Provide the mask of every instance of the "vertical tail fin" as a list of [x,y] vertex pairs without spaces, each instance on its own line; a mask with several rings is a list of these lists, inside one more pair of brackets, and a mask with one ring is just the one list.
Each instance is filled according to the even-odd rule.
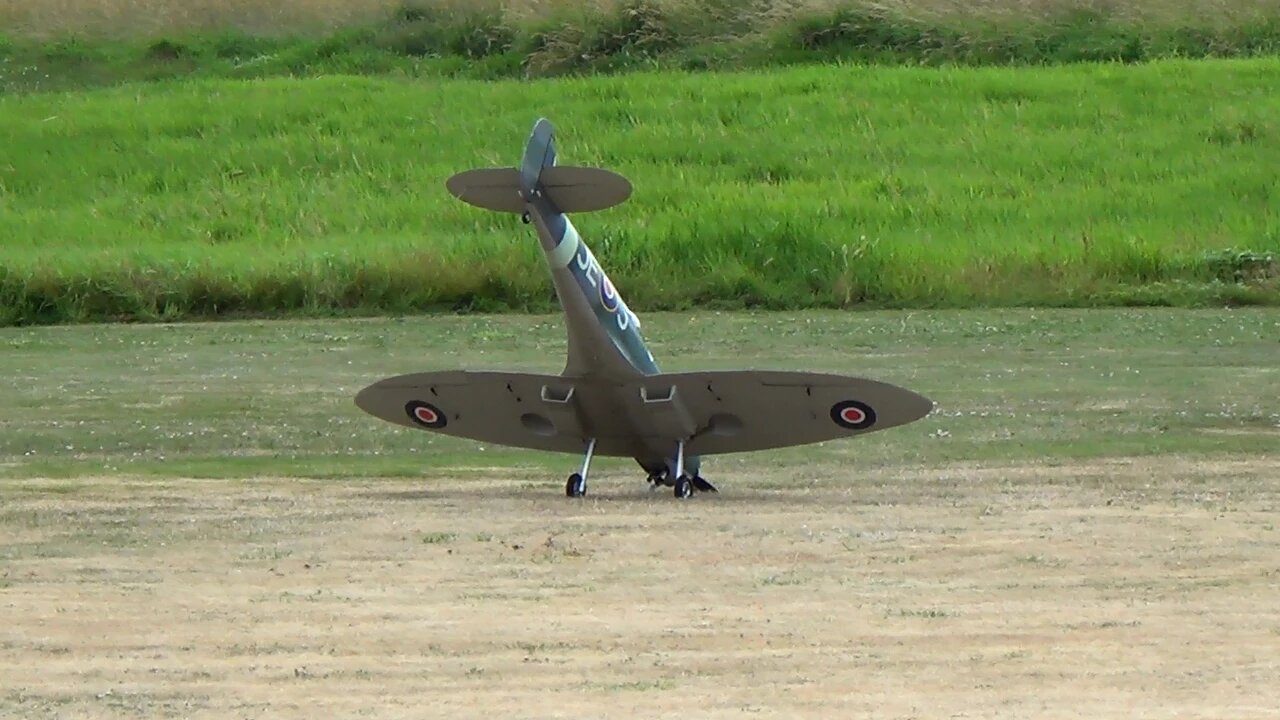
[[556,153],[554,143],[554,130],[552,125],[546,118],[540,118],[535,124],[527,143],[520,172],[521,191],[526,199],[532,198],[536,190],[543,168],[552,167],[556,164]]

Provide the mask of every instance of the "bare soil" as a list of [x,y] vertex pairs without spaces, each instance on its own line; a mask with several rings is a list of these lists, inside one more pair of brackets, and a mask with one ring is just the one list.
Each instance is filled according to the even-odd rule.
[[480,482],[96,479],[3,481],[0,492],[0,716],[29,718],[606,717],[874,717],[879,718],[1280,717],[1280,457],[1163,457],[1080,463],[855,469],[830,463],[762,473],[724,472],[721,494],[677,503],[667,491],[649,494],[634,469],[606,465],[584,501],[568,501],[554,478],[526,477],[502,468]]

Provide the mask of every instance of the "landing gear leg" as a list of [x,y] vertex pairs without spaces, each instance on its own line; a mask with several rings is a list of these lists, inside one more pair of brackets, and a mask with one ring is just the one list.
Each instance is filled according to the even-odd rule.
[[571,474],[568,479],[566,485],[566,497],[583,497],[586,493],[586,482],[596,442],[595,438],[591,438],[588,443],[580,472]]
[[677,450],[674,470],[676,477],[674,488],[674,496],[679,499],[686,499],[692,496],[694,488],[690,478],[685,474],[684,465],[684,456],[685,444],[683,439],[677,442]]

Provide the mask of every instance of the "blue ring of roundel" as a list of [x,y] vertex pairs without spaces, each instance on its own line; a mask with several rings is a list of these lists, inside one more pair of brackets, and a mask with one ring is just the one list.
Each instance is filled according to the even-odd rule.
[[[833,405],[830,412],[831,420],[841,427],[853,430],[862,430],[871,427],[876,421],[876,414],[873,408],[866,404],[855,400],[844,400]],[[851,422],[844,417],[844,412],[851,408],[860,411],[863,416],[861,420],[856,422]]]
[[[406,403],[405,408],[406,412],[413,423],[422,427],[433,429],[443,428],[447,423],[446,415],[436,407],[426,402],[418,400],[413,400]],[[425,410],[435,418],[430,421],[424,420],[419,414],[419,410]]]

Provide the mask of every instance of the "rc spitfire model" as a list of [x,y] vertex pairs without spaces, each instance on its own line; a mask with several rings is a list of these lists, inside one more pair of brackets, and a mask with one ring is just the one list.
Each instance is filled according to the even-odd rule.
[[557,165],[552,125],[543,118],[534,125],[520,168],[475,169],[452,176],[445,185],[459,200],[490,211],[517,213],[536,229],[567,326],[567,364],[560,375],[455,370],[403,375],[382,380],[358,392],[354,402],[364,411],[392,423],[500,445],[584,455],[580,470],[568,476],[566,496],[584,496],[593,455],[635,458],[653,486],[670,486],[678,499],[716,489],[699,475],[700,456],[793,446],[858,435],[909,423],[928,415],[934,404],[919,394],[878,381],[827,374],[786,371],[709,371],[661,373],[642,338],[639,319],[628,307],[565,213],[601,210],[624,202],[632,192],[628,180],[604,169]]

